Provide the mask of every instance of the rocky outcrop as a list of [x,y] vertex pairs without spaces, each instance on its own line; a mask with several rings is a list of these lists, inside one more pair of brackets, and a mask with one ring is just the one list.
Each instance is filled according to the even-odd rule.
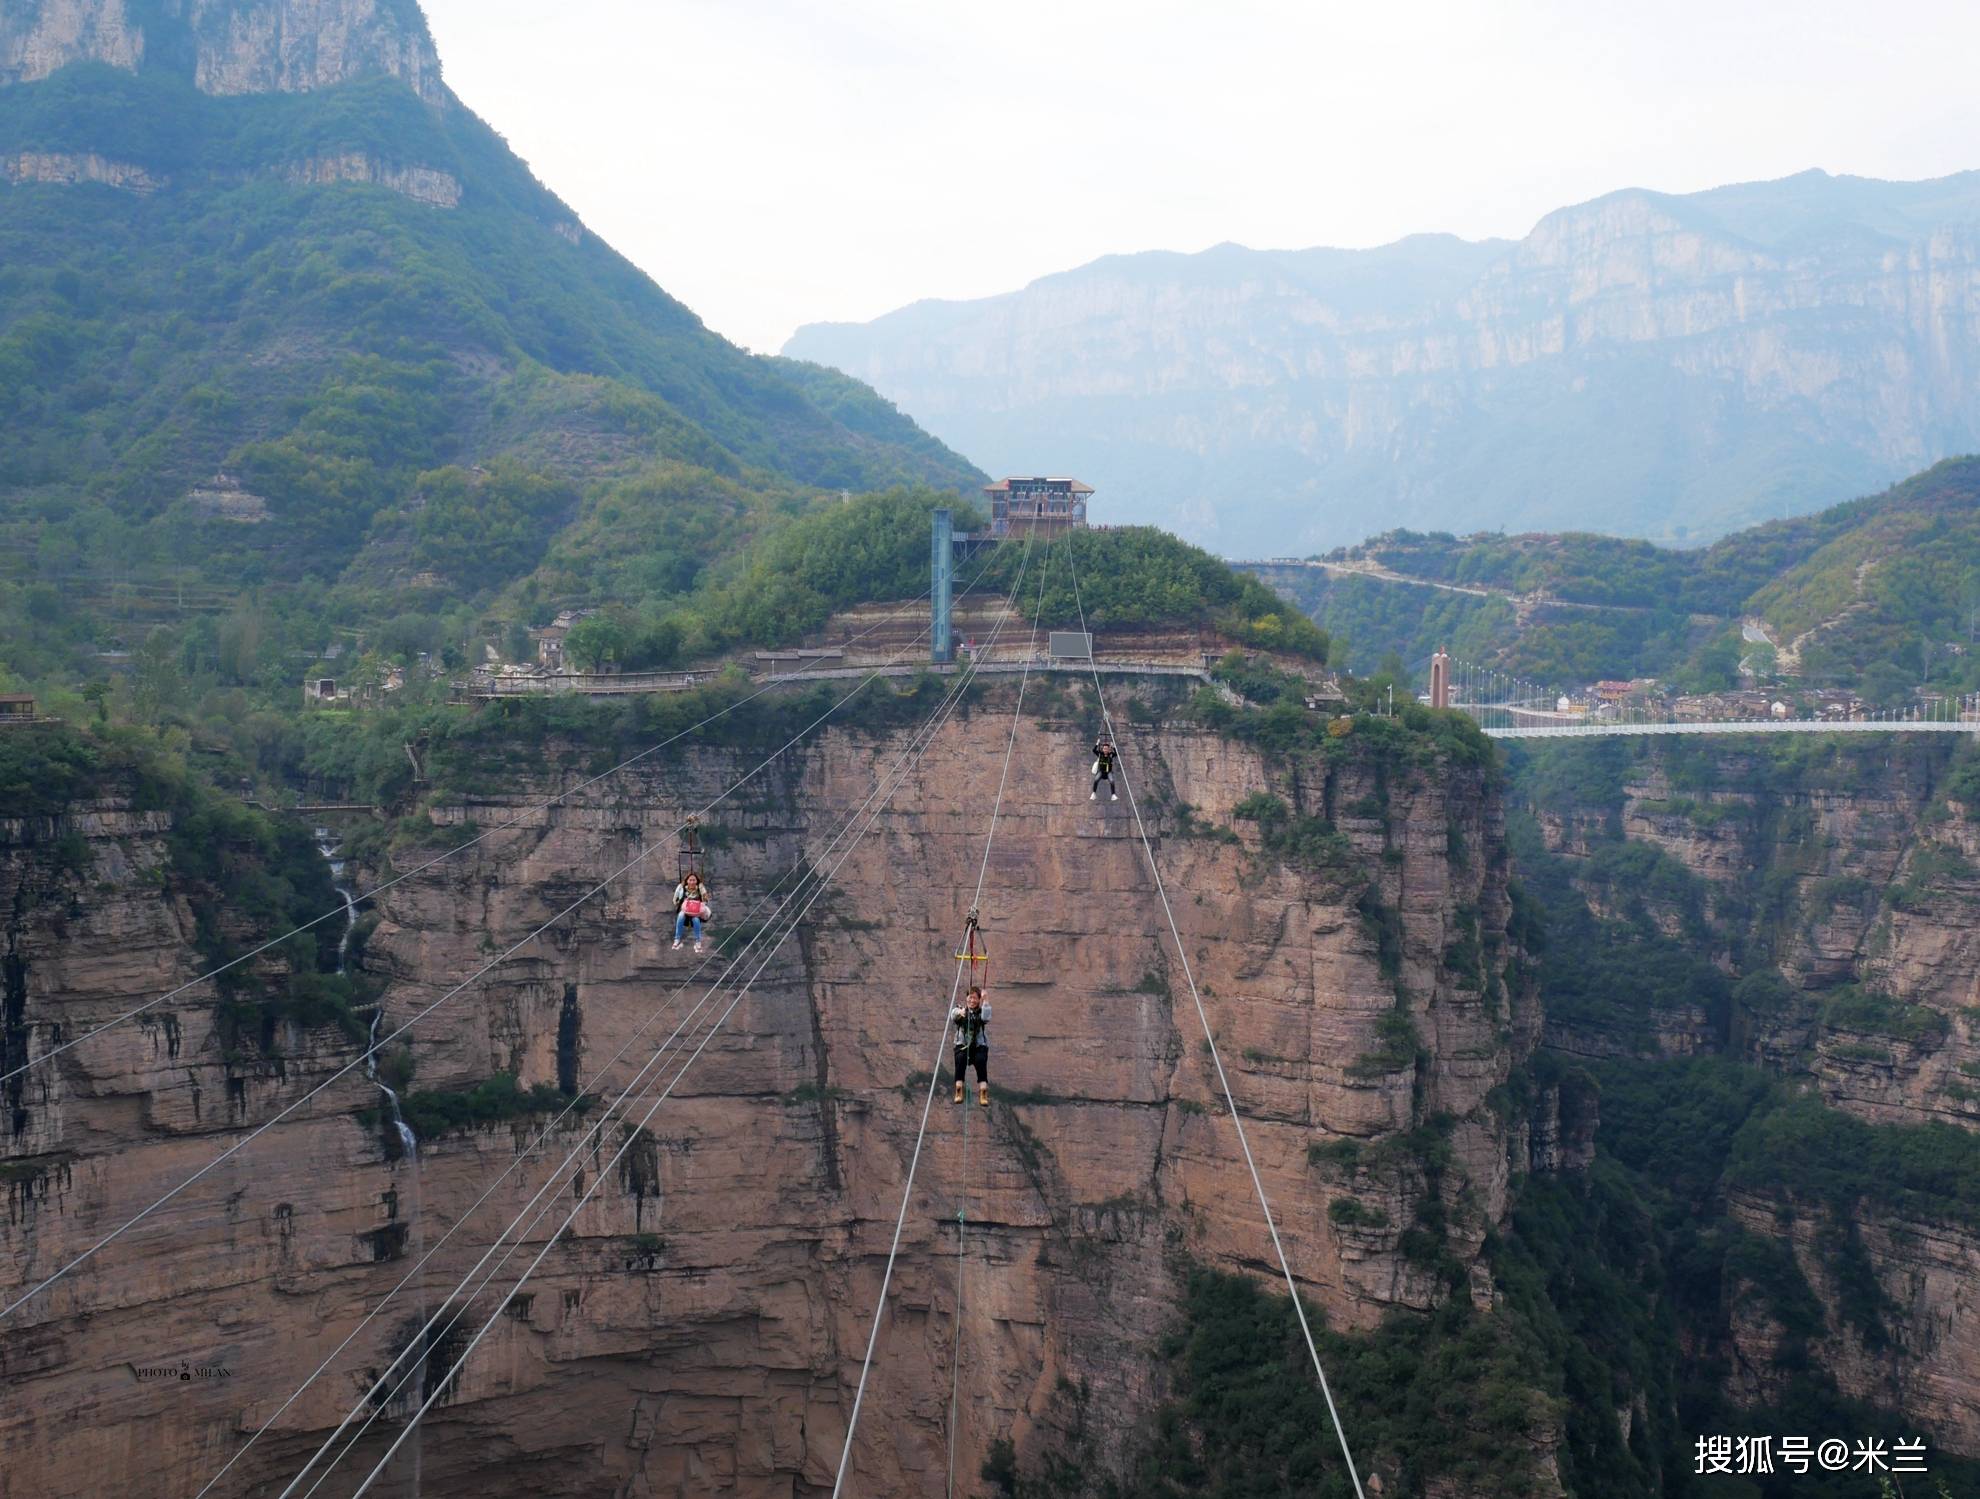
[[[578,1152],[584,1184],[608,1178],[426,1425],[419,1460],[425,1495],[484,1493],[498,1471],[538,1494],[828,1493],[936,1052],[956,933],[974,887],[1005,725],[993,698],[984,715],[957,718],[719,1031],[693,1022],[706,1047],[616,1172],[598,1146]],[[1126,807],[1090,804],[1077,777],[1085,725],[1026,717],[984,891],[994,1005],[994,1107],[959,1111],[939,1097],[920,1160],[851,1476],[861,1495],[923,1495],[943,1472],[958,1272],[963,1276],[958,1471],[972,1476],[997,1437],[1026,1446],[1062,1386],[1090,1388],[1089,1427],[1104,1455],[1126,1450],[1156,1398],[1142,1354],[1166,1328],[1182,1258],[1263,1274],[1274,1258]],[[1507,1084],[1540,1028],[1511,946],[1498,802],[1479,772],[1362,761],[1294,770],[1205,731],[1140,726],[1131,753],[1187,951],[1301,1289],[1347,1329],[1449,1294],[1397,1242],[1427,1193],[1440,1200],[1450,1255],[1473,1267],[1521,1172],[1585,1152],[1586,1103],[1551,1090],[1530,1120],[1506,1108]],[[431,1244],[463,1225],[416,1288],[430,1308],[545,1177],[539,1156],[470,1211],[529,1135],[520,1120],[425,1139],[415,1162],[388,1149],[373,1087],[354,1073],[0,1330],[9,1472],[51,1497],[138,1483],[158,1494],[193,1493]],[[397,886],[382,899],[365,961],[399,1022],[644,851],[627,877],[461,993],[413,1032],[411,1090],[459,1090],[496,1073],[609,1094],[673,1021],[704,993],[663,929],[678,821],[756,764],[753,752],[706,750],[629,771]],[[210,1001],[189,995],[148,1026],[126,1025],[35,1076],[8,1152],[7,1287],[46,1272],[342,1064],[352,1044],[333,1028],[284,1030],[273,1054],[221,1040]],[[184,919],[158,887],[144,834],[89,834],[87,872],[65,874],[16,836],[0,853],[15,898],[7,948],[26,967],[14,1036],[32,1050],[188,970]],[[789,752],[721,808],[710,863],[721,918],[739,925],[800,855],[823,865],[832,829],[867,797],[900,737],[840,729]],[[414,1304],[396,1303],[233,1470],[245,1491],[292,1471],[414,1325]],[[394,856],[407,871],[472,823],[501,822],[581,773],[586,751],[535,747],[479,799],[442,808],[430,845]],[[1341,840],[1305,866],[1269,854],[1233,809],[1258,792],[1331,820]],[[159,1385],[141,1371],[182,1360],[229,1376]],[[522,1254],[545,1245],[562,1212],[535,1227]]]
[[135,70],[144,59],[144,34],[128,11],[127,0],[23,0],[0,11],[0,84],[36,81],[71,63],[92,61],[127,70]]
[[415,0],[263,0],[243,7],[232,0],[183,0],[186,21],[200,42],[195,81],[202,91],[218,95],[308,91],[382,73],[398,79],[431,104],[446,98],[433,42]]
[[233,476],[221,473],[205,484],[192,488],[184,499],[193,513],[203,517],[240,524],[263,524],[270,518],[270,509],[266,498],[246,491]]
[[1271,252],[1226,245],[1199,254],[1115,255],[979,302],[921,302],[867,324],[801,328],[784,352],[845,369],[993,472],[1023,472],[1041,450],[1098,487],[1113,516],[1164,523],[1230,556],[1292,556],[1363,540],[1369,516],[1428,531],[1603,529],[1683,542],[1865,493],[1980,442],[1980,238],[1973,229],[1980,174],[1926,183],[1878,183],[1814,173],[1684,197],[1630,190],[1548,214],[1522,241],[1475,243],[1422,235],[1372,250]]
[[167,185],[165,180],[134,164],[111,160],[93,153],[20,152],[0,159],[0,176],[15,184],[48,184],[65,186],[96,184],[144,194],[155,192]]
[[460,204],[462,192],[460,182],[448,173],[425,167],[394,167],[366,153],[349,152],[313,158],[292,164],[284,173],[288,181],[304,184],[360,183],[385,187],[404,196],[435,207],[454,208]]
[[431,104],[447,99],[433,42],[415,0],[167,0],[140,9],[126,0],[13,0],[0,15],[0,84],[35,81],[75,62],[95,62],[130,71],[146,66],[189,71],[200,90],[215,95],[310,91],[382,73],[399,79]]
[[[391,165],[368,153],[354,151],[305,159],[288,164],[277,173],[281,179],[299,185],[355,183],[382,187],[431,207],[458,208],[462,195],[461,183],[451,174],[428,167]],[[95,154],[24,152],[0,159],[0,176],[11,183],[68,186],[96,184],[146,195],[170,186],[169,180],[134,164],[114,161]]]

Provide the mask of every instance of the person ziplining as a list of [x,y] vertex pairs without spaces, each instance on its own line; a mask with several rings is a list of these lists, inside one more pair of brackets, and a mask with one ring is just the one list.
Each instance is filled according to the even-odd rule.
[[966,1075],[971,1065],[976,1069],[979,1105],[987,1108],[989,1103],[987,1027],[991,1017],[991,1008],[979,986],[971,986],[963,1003],[952,1010],[951,1017],[957,1036],[954,1051],[955,1084],[954,1103],[963,1104],[966,1093]]
[[697,955],[704,951],[704,923],[712,918],[712,907],[709,902],[708,891],[699,874],[691,871],[683,875],[674,892],[674,908],[675,912],[672,948],[677,951],[682,947],[686,929],[691,923],[693,936],[693,950]]
[[1108,785],[1111,800],[1118,801],[1118,795],[1113,778],[1113,771],[1118,752],[1110,738],[1103,733],[1096,741],[1093,747],[1094,760],[1092,785],[1089,800],[1097,799],[1097,791],[1103,781]]
[[970,1066],[975,1065],[978,1082],[978,1103],[985,1108],[989,1102],[987,1071],[987,1027],[990,1017],[990,1005],[985,1001],[983,984],[987,979],[989,957],[982,941],[978,913],[972,910],[966,919],[964,943],[956,956],[959,962],[966,963],[972,981],[963,1001],[952,1008],[950,1019],[956,1030],[954,1053],[954,1102],[960,1106],[966,1097],[966,1075]]
[[673,950],[681,950],[687,927],[692,924],[695,954],[701,954],[704,949],[704,924],[713,918],[703,862],[704,854],[701,842],[699,817],[691,815],[681,828],[682,843],[679,856],[680,878],[674,890]]

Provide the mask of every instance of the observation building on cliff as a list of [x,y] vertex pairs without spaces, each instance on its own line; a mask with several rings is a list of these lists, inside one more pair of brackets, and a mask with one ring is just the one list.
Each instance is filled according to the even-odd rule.
[[991,520],[988,535],[994,538],[1037,535],[1050,536],[1087,528],[1086,502],[1095,489],[1070,477],[1005,477],[983,490],[990,503]]

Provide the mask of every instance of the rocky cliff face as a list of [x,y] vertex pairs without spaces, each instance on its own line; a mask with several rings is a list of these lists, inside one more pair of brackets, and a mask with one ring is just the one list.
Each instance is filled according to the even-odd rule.
[[[484,1493],[498,1471],[537,1494],[828,1493],[954,971],[952,947],[973,886],[1007,721],[993,711],[952,722],[797,936],[782,949],[427,1423],[418,1460],[425,1495]],[[856,1493],[919,1496],[942,1481],[958,1269],[963,1275],[958,1472],[972,1476],[997,1437],[1030,1449],[1059,1389],[1085,1385],[1101,1451],[1124,1451],[1155,1398],[1144,1353],[1166,1325],[1184,1258],[1256,1274],[1273,1260],[1127,810],[1081,796],[1082,725],[1025,717],[984,895],[995,1013],[992,1109],[935,1104],[853,1462]],[[1398,1247],[1417,1199],[1440,1193],[1458,1261],[1474,1266],[1519,1174],[1580,1159],[1586,1128],[1546,1096],[1529,1121],[1487,1102],[1537,1040],[1539,1018],[1510,946],[1499,806],[1479,775],[1349,763],[1324,776],[1293,773],[1208,732],[1138,727],[1129,769],[1148,803],[1176,912],[1298,1278],[1340,1327],[1449,1294]],[[416,1162],[388,1150],[375,1087],[354,1075],[107,1251],[0,1333],[10,1477],[52,1497],[127,1486],[191,1494],[510,1162],[534,1125],[502,1122],[425,1139]],[[496,1074],[608,1094],[630,1071],[605,1064],[644,1020],[699,990],[663,930],[678,821],[756,761],[754,754],[704,751],[622,776],[390,891],[365,956],[397,1021],[647,848],[645,863],[414,1031],[412,1090],[460,1090]],[[6,1288],[49,1270],[352,1055],[339,1030],[284,1027],[267,1049],[222,1039],[210,1002],[189,997],[146,1025],[128,1024],[41,1073],[10,1104]],[[159,826],[101,805],[48,825],[0,827],[0,910],[7,911],[8,1056],[33,1051],[191,970],[189,915],[160,880]],[[720,812],[710,875],[729,924],[866,797],[898,738],[839,730],[791,753]],[[540,1157],[503,1184],[422,1279],[234,1470],[246,1492],[290,1472],[545,1174]],[[1232,809],[1259,791],[1333,820],[1354,851],[1304,869],[1265,853]],[[587,758],[573,749],[521,757],[484,799],[447,807],[442,822],[496,821],[560,786]],[[1432,1175],[1399,1146],[1435,1119],[1453,1163]],[[221,1375],[153,1380],[181,1363]]]
[[1288,555],[1361,540],[1372,504],[1395,524],[1442,530],[1600,528],[1660,538],[1695,539],[1861,494],[1974,444],[1980,430],[1980,175],[1893,185],[1815,174],[1684,197],[1629,191],[1550,214],[1524,240],[1474,245],[1428,235],[1371,251],[1256,252],[1229,245],[1198,255],[1116,256],[980,303],[920,303],[868,324],[802,328],[785,351],[860,376],[987,469],[1023,472],[1043,450],[1099,488],[1116,515],[1170,524],[1232,556]]
[[[1548,1041],[1578,1057],[1725,1055],[1764,1069],[1870,1125],[1980,1129],[1979,827],[1945,792],[1958,750],[1913,742],[1819,748],[1803,754],[1715,746],[1682,752],[1655,747],[1593,769],[1577,791],[1530,774],[1542,853],[1527,873],[1545,882],[1564,870],[1602,919],[1638,923],[1709,958],[1724,981],[1661,989],[1647,1008],[1548,1005]],[[1980,1309],[1972,1294],[1980,1243],[1971,1208],[1952,1184],[1898,1202],[1735,1184],[1728,1215],[1747,1235],[1783,1250],[1814,1298],[1794,1334],[1775,1294],[1744,1274],[1728,1275],[1726,1312],[1732,1352],[1730,1391],[1743,1404],[1776,1402],[1801,1365],[1781,1352],[1799,1337],[1845,1395],[1928,1424],[1951,1451],[1980,1453]],[[1617,848],[1657,851],[1616,878]],[[1644,951],[1642,966],[1668,965],[1669,951]]]
[[0,84],[37,81],[72,63],[93,62],[131,71],[147,66],[188,74],[203,92],[218,95],[309,91],[379,74],[394,76],[432,104],[446,98],[432,38],[414,0],[183,0],[138,8],[125,0],[14,0],[0,16]]
[[1665,934],[1696,940],[1727,970],[1763,980],[1737,988],[1741,999],[1714,1012],[1705,999],[1635,1018],[1625,1035],[1607,1017],[1551,1012],[1549,1037],[1563,1050],[1592,1057],[1644,1050],[1689,1054],[1719,1049],[1809,1082],[1828,1102],[1871,1123],[1980,1122],[1980,938],[1973,919],[1980,899],[1980,827],[1943,799],[1949,749],[1914,745],[1841,748],[1784,775],[1768,754],[1719,749],[1674,765],[1656,753],[1634,761],[1620,781],[1618,801],[1599,805],[1549,798],[1537,808],[1547,846],[1576,862],[1588,861],[1612,830],[1663,855],[1691,878],[1642,886],[1591,885],[1586,892],[1599,913],[1614,915],[1621,900],[1642,903]]

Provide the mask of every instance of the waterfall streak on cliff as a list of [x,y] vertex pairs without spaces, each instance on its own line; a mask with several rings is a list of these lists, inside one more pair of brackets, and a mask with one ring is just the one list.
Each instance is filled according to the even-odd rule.
[[[912,741],[899,758],[890,783],[884,780],[862,809],[877,797],[879,801],[866,823],[847,848],[818,879],[804,904],[720,1013],[678,1071],[648,1108],[636,1126],[625,1132],[625,1139],[613,1156],[594,1176],[592,1181],[562,1222],[547,1238],[535,1257],[490,1313],[483,1325],[436,1384],[434,1389],[350,1498],[359,1499],[382,1474],[396,1452],[444,1392],[516,1295],[541,1265],[544,1259],[617,1166],[653,1116],[720,1030],[783,945],[796,930],[868,831],[872,828],[908,774],[919,761],[920,755],[933,740],[942,723],[960,700],[968,684],[975,677],[975,661],[973,657],[967,672],[958,675],[955,690],[932,715],[928,730],[918,747]],[[520,1235],[496,1267],[497,1272],[523,1240]],[[547,1201],[524,1234],[549,1210]],[[711,1001],[720,983],[712,987],[704,1002]],[[1008,603],[993,638],[1009,614]],[[484,1284],[493,1280],[493,1271]]]
[[[573,786],[542,803],[524,809],[506,821],[492,825],[464,843],[435,856],[354,897],[345,894],[345,903],[228,961],[192,977],[175,988],[52,1047],[0,1076],[3,1083],[167,1002],[208,981],[275,948],[291,938],[316,927],[350,906],[380,895],[407,880],[474,847],[493,834],[511,828],[715,722],[771,690],[778,683],[766,682],[754,691],[666,739],[645,748],[611,768]],[[926,592],[903,609],[896,610],[851,638],[855,642],[917,607],[929,597]],[[987,570],[988,562],[956,597],[965,597]]]
[[[506,1168],[495,1177],[399,1281],[366,1314],[339,1343],[208,1481],[194,1499],[204,1499],[244,1455],[351,1345],[382,1314],[389,1303],[419,1276],[429,1262],[523,1164],[565,1123],[585,1095],[580,1091],[513,1157]],[[774,903],[780,912],[792,897],[778,898],[778,893],[793,875],[799,876],[796,888],[802,888],[809,862],[801,856],[716,942],[714,951],[691,971],[685,981],[676,988],[667,1003],[655,1008],[597,1070],[596,1079],[603,1080],[627,1055],[636,1043],[671,1010],[719,956],[740,960],[765,937],[775,922],[775,912],[766,924],[756,929],[742,948],[730,955],[721,951],[737,932],[750,929],[753,917]],[[644,1083],[647,1073],[685,1026],[707,1003],[706,997],[657,1048],[605,1110],[600,1119],[579,1142],[577,1149],[549,1178],[554,1181],[577,1154],[587,1148],[613,1114]],[[371,1390],[366,1393],[323,1446],[327,1447],[343,1431],[358,1407],[371,1400],[375,1412],[389,1406],[397,1391],[383,1400],[374,1400],[393,1371],[407,1354],[421,1346],[426,1330],[422,1329],[421,1339],[414,1339],[378,1377]],[[940,707],[929,732],[947,718],[966,683],[958,682],[950,698]],[[929,633],[925,627],[905,649],[915,650]],[[513,1221],[494,1241],[498,1245],[514,1226]],[[861,809],[857,809],[840,826],[842,832]],[[826,851],[838,846],[836,836]],[[297,1479],[308,1472],[308,1463]]]
[[[920,1123],[904,1184],[901,1206],[880,1287],[833,1490],[836,1499],[843,1484],[878,1336],[884,1321],[888,1294],[940,1074],[941,1056],[948,1046],[951,1015],[968,960],[959,956],[950,999],[943,1012],[943,1024]],[[1007,745],[970,909],[973,916],[980,906],[998,822],[1008,782],[1018,725],[1043,605],[1045,568],[1041,567],[1038,609],[1034,613],[1030,647],[1012,715]],[[949,1452],[949,1486],[953,1492],[953,1387],[959,1376],[952,1372],[952,1411]],[[961,1269],[961,1230],[959,1222],[958,1257],[959,1289]],[[961,1306],[959,1297],[956,1309],[959,1351]],[[1029,566],[1029,541],[1024,565]]]
[[[383,1017],[382,1005],[374,1007],[368,1033],[371,1049],[367,1056],[365,1068],[367,1077],[383,1094],[402,1151],[417,1164],[417,1138],[401,1117],[399,1096],[392,1087],[379,1078],[376,1061],[378,1027]],[[338,882],[333,888],[343,901],[346,918],[338,949],[336,973],[341,977],[347,975],[349,949],[357,921],[356,901],[346,886]],[[341,882],[346,864],[337,854],[337,846],[328,827],[319,827],[315,830],[317,846],[328,864],[333,880]]]
[[[1366,1498],[1345,1432],[1280,1236],[1216,1042],[1170,903],[1155,854],[1123,760],[1120,765],[1122,781],[1153,879],[1202,1027],[1206,1047],[1213,1062],[1291,1299],[1358,1499]],[[1092,676],[1109,739],[1117,747],[1121,744],[1105,701],[1097,667]],[[1087,629],[1074,566],[1072,583],[1083,632]],[[1073,568],[1071,548],[1067,548],[1067,562]]]
[[[3,1320],[229,1159],[274,1126],[289,1117],[367,1061],[379,1047],[398,1038],[608,888],[647,859],[658,845],[651,844],[529,933],[497,954],[444,994],[305,1093],[116,1228],[107,1233],[0,1310]],[[761,773],[882,675],[879,667],[692,816],[704,816]],[[677,835],[686,825],[685,821],[673,831]]]

